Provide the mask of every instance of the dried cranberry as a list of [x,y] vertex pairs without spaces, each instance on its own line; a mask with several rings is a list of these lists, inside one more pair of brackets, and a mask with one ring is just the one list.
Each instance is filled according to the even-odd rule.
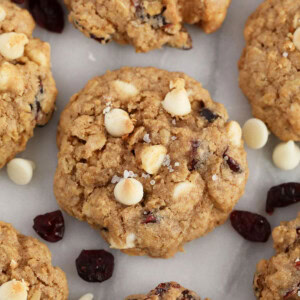
[[171,285],[169,284],[171,283],[162,283],[158,285],[155,289],[155,295],[157,295],[161,296],[169,290]]
[[26,1],[24,0],[13,0],[11,1],[17,4],[22,4]]
[[299,236],[300,234],[300,227],[296,228],[296,231]]
[[289,299],[293,297],[294,299],[294,297],[297,293],[298,289],[294,289],[294,290],[289,291],[284,295],[283,299],[285,300]]
[[267,219],[260,215],[253,213],[245,211],[240,211],[236,210],[231,213],[230,217],[231,223],[234,229],[242,236],[247,240],[255,242],[266,242],[271,234],[271,227]]
[[191,149],[190,154],[191,158],[189,164],[188,162],[188,167],[189,171],[194,171],[197,167],[197,165],[199,161],[196,157],[197,155],[197,151],[200,146],[200,141],[194,140],[191,143]]
[[63,31],[64,25],[64,14],[61,4],[56,0],[29,0],[29,10],[37,23],[37,24],[46,29],[53,32],[60,33]]
[[226,151],[223,155],[223,159],[224,159],[231,170],[236,173],[241,173],[242,171],[242,170],[238,162],[231,157],[227,155]]
[[153,212],[148,211],[144,211],[143,215],[144,217],[144,221],[143,219],[142,224],[155,223],[157,223],[157,219],[154,215]]
[[76,260],[76,266],[78,274],[82,279],[88,282],[102,282],[107,280],[112,277],[113,272],[114,268],[114,256],[110,253],[104,250],[83,250],[80,254]]
[[272,214],[273,213],[275,208],[281,207],[285,207],[298,202],[300,201],[300,183],[290,182],[291,183],[286,183],[276,186],[272,187],[268,192],[266,204],[266,212],[270,214]]
[[34,219],[34,223],[33,228],[40,237],[49,242],[57,242],[63,238],[65,229],[64,219],[61,211],[59,210],[53,212],[47,213],[43,215],[39,215]]
[[200,115],[206,119],[209,123],[213,123],[218,117],[219,119],[219,115],[215,114],[210,110],[206,108],[205,108],[200,111]]
[[295,264],[296,269],[297,268],[300,268],[300,261],[297,261]]

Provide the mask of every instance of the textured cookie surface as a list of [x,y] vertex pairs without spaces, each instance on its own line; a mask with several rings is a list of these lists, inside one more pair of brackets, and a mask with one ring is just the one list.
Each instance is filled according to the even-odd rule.
[[[170,282],[166,283],[163,283],[159,284],[156,288],[146,295],[133,295],[129,296],[124,300],[201,300],[201,298],[194,292],[184,288],[177,283],[175,282]],[[210,299],[206,299],[204,300],[208,300]]]
[[24,281],[28,288],[28,300],[64,300],[68,299],[68,288],[66,278],[64,272],[60,269],[52,266],[51,261],[51,254],[48,248],[43,244],[34,238],[22,235],[18,232],[9,224],[0,221],[0,285],[14,279],[18,281]]
[[300,141],[300,28],[300,5],[299,1],[289,0],[265,0],[250,17],[246,25],[244,33],[246,41],[246,45],[239,63],[240,75],[240,86],[252,105],[252,109],[254,116],[264,121],[268,126],[272,132],[282,140],[286,141],[291,140]]
[[57,92],[50,68],[50,45],[32,37],[31,35],[34,28],[34,21],[27,11],[18,7],[9,1],[4,0],[0,0],[0,168],[11,159],[19,152],[25,149],[28,139],[33,135],[33,131],[36,125],[45,125],[51,116],[54,108],[54,104]]
[[[86,221],[98,229],[111,246],[133,255],[148,255],[156,257],[168,257],[181,250],[183,244],[207,233],[225,221],[234,206],[243,193],[248,173],[246,158],[239,125],[235,121],[228,122],[228,116],[223,106],[212,101],[208,92],[195,80],[181,73],[173,73],[153,68],[124,68],[91,80],[82,91],[73,96],[61,116],[58,133],[59,154],[54,189],[57,200],[61,207],[78,219]],[[121,108],[130,118],[128,122],[129,133],[119,137],[112,136],[104,123],[106,114]],[[132,186],[136,193],[116,191],[116,184],[123,177],[130,177],[142,184]],[[141,186],[144,192],[143,199],[135,205],[126,206],[116,201],[114,193],[123,200],[139,197]],[[173,116],[169,111],[179,114],[185,112],[184,116]],[[119,120],[115,119],[116,129]]]
[[144,52],[167,45],[184,49],[190,49],[192,45],[191,37],[183,26],[183,23],[198,24],[208,33],[215,31],[220,27],[224,20],[231,0],[206,0],[202,1],[198,0],[64,0],[70,11],[69,20],[81,31],[87,36],[95,39],[104,44],[114,40],[122,44],[132,44],[138,52]]
[[254,287],[255,293],[258,299],[267,300],[278,300],[282,299],[286,300],[295,299],[300,299],[300,213],[295,220],[288,222],[282,222],[281,225],[274,229],[272,234],[274,242],[274,247],[277,253],[269,260],[263,260],[258,263],[254,281]]

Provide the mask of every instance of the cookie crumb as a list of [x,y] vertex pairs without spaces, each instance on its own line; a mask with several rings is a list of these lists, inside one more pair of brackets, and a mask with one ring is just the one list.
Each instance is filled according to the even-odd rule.
[[95,62],[96,60],[95,55],[94,57],[93,53],[89,52],[88,59],[91,61]]
[[144,135],[143,140],[144,142],[149,143],[151,142],[150,136],[148,133]]

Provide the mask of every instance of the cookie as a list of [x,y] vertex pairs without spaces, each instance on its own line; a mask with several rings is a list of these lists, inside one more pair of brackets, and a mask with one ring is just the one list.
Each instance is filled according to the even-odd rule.
[[32,33],[35,24],[29,13],[25,10],[6,0],[0,0],[0,169],[19,152],[25,149],[27,141],[33,135],[33,131],[36,126],[42,126],[46,124],[50,118],[54,109],[55,101],[57,92],[54,80],[51,73],[50,64],[50,45],[32,37]]
[[[175,282],[170,282],[166,283],[163,283],[159,284],[156,288],[146,295],[133,295],[129,296],[124,300],[189,300],[201,300],[201,298],[194,292],[187,289],[186,289],[179,284]],[[210,300],[206,298],[205,300]]]
[[253,115],[266,123],[271,131],[284,142],[289,140],[300,141],[300,93],[299,93],[300,81],[300,2],[292,0],[267,0],[262,3],[247,21],[244,33],[246,41],[246,46],[239,62],[239,68],[240,72],[239,79],[240,86],[252,106]]
[[111,247],[121,249],[127,254],[136,255],[149,255],[155,257],[171,257],[187,242],[204,235],[225,221],[234,206],[243,193],[248,173],[240,126],[234,121],[229,122],[227,113],[223,105],[213,102],[208,92],[195,80],[182,73],[173,73],[153,68],[122,68],[91,80],[82,91],[74,95],[61,115],[57,136],[59,151],[54,186],[55,195],[60,206],[70,214],[81,220],[86,221],[98,230]]
[[205,0],[203,1],[195,0],[115,0],[111,1],[105,0],[64,0],[70,11],[69,18],[70,22],[87,36],[99,41],[102,45],[114,40],[121,44],[130,44],[134,46],[137,52],[146,52],[167,45],[183,49],[190,49],[192,46],[192,41],[190,35],[184,27],[184,23],[197,24],[203,28],[206,33],[210,33],[218,29],[224,21],[231,0]]
[[295,220],[288,222],[282,222],[281,225],[275,228],[272,234],[274,242],[274,246],[276,253],[270,260],[262,260],[258,263],[256,273],[254,279],[254,289],[257,299],[265,300],[296,299],[300,299],[300,213]]
[[1,299],[11,299],[3,294],[7,292],[7,287],[18,286],[24,290],[23,292],[29,296],[26,298],[19,298],[17,299],[42,300],[64,300],[68,299],[68,290],[67,281],[64,272],[60,269],[51,265],[51,253],[47,247],[36,239],[31,237],[24,236],[17,231],[8,223],[0,222],[0,282],[0,295]]

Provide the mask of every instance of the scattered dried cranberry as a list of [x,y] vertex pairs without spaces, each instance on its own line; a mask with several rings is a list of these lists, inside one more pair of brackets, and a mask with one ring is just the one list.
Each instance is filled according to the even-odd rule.
[[219,119],[219,115],[215,114],[210,110],[206,108],[205,108],[200,111],[200,115],[206,119],[209,123],[213,123],[218,117]]
[[102,282],[107,280],[112,277],[113,272],[114,268],[114,256],[110,253],[104,250],[83,250],[80,254],[76,260],[76,266],[78,274],[82,279],[88,282]]
[[223,159],[224,159],[231,170],[236,173],[241,173],[242,171],[242,170],[238,162],[229,156],[228,156],[226,152],[223,155]]
[[155,289],[155,295],[157,295],[161,296],[165,293],[170,289],[171,285],[170,283],[162,283],[158,285]]
[[283,299],[285,300],[289,299],[294,298],[295,294],[296,295],[298,291],[298,289],[294,289],[294,290],[289,291],[284,295]]
[[300,268],[300,261],[296,261],[295,264],[295,266],[297,269]]
[[231,223],[234,229],[242,236],[247,240],[255,242],[266,242],[271,234],[271,227],[267,219],[260,215],[253,213],[245,211],[240,211],[236,210],[231,213],[230,217]]
[[49,242],[57,242],[63,238],[65,229],[64,219],[61,211],[59,210],[53,212],[47,213],[43,215],[39,215],[34,219],[34,223],[33,228],[40,237]]
[[266,204],[266,212],[270,214],[272,214],[273,213],[275,208],[281,207],[285,207],[298,202],[300,201],[300,183],[299,183],[289,182],[291,183],[287,183],[272,187],[268,192]]
[[143,215],[144,217],[144,221],[143,219],[142,224],[155,223],[157,223],[157,219],[154,215],[153,212],[148,211],[144,211]]
[[195,140],[191,142],[191,150],[190,154],[191,158],[189,164],[188,162],[188,167],[189,171],[194,171],[197,167],[197,165],[199,161],[196,157],[197,157],[197,151],[200,146],[200,141]]
[[56,0],[29,0],[29,10],[37,23],[37,24],[46,29],[53,32],[60,33],[63,31],[64,25],[64,14],[61,4]]

